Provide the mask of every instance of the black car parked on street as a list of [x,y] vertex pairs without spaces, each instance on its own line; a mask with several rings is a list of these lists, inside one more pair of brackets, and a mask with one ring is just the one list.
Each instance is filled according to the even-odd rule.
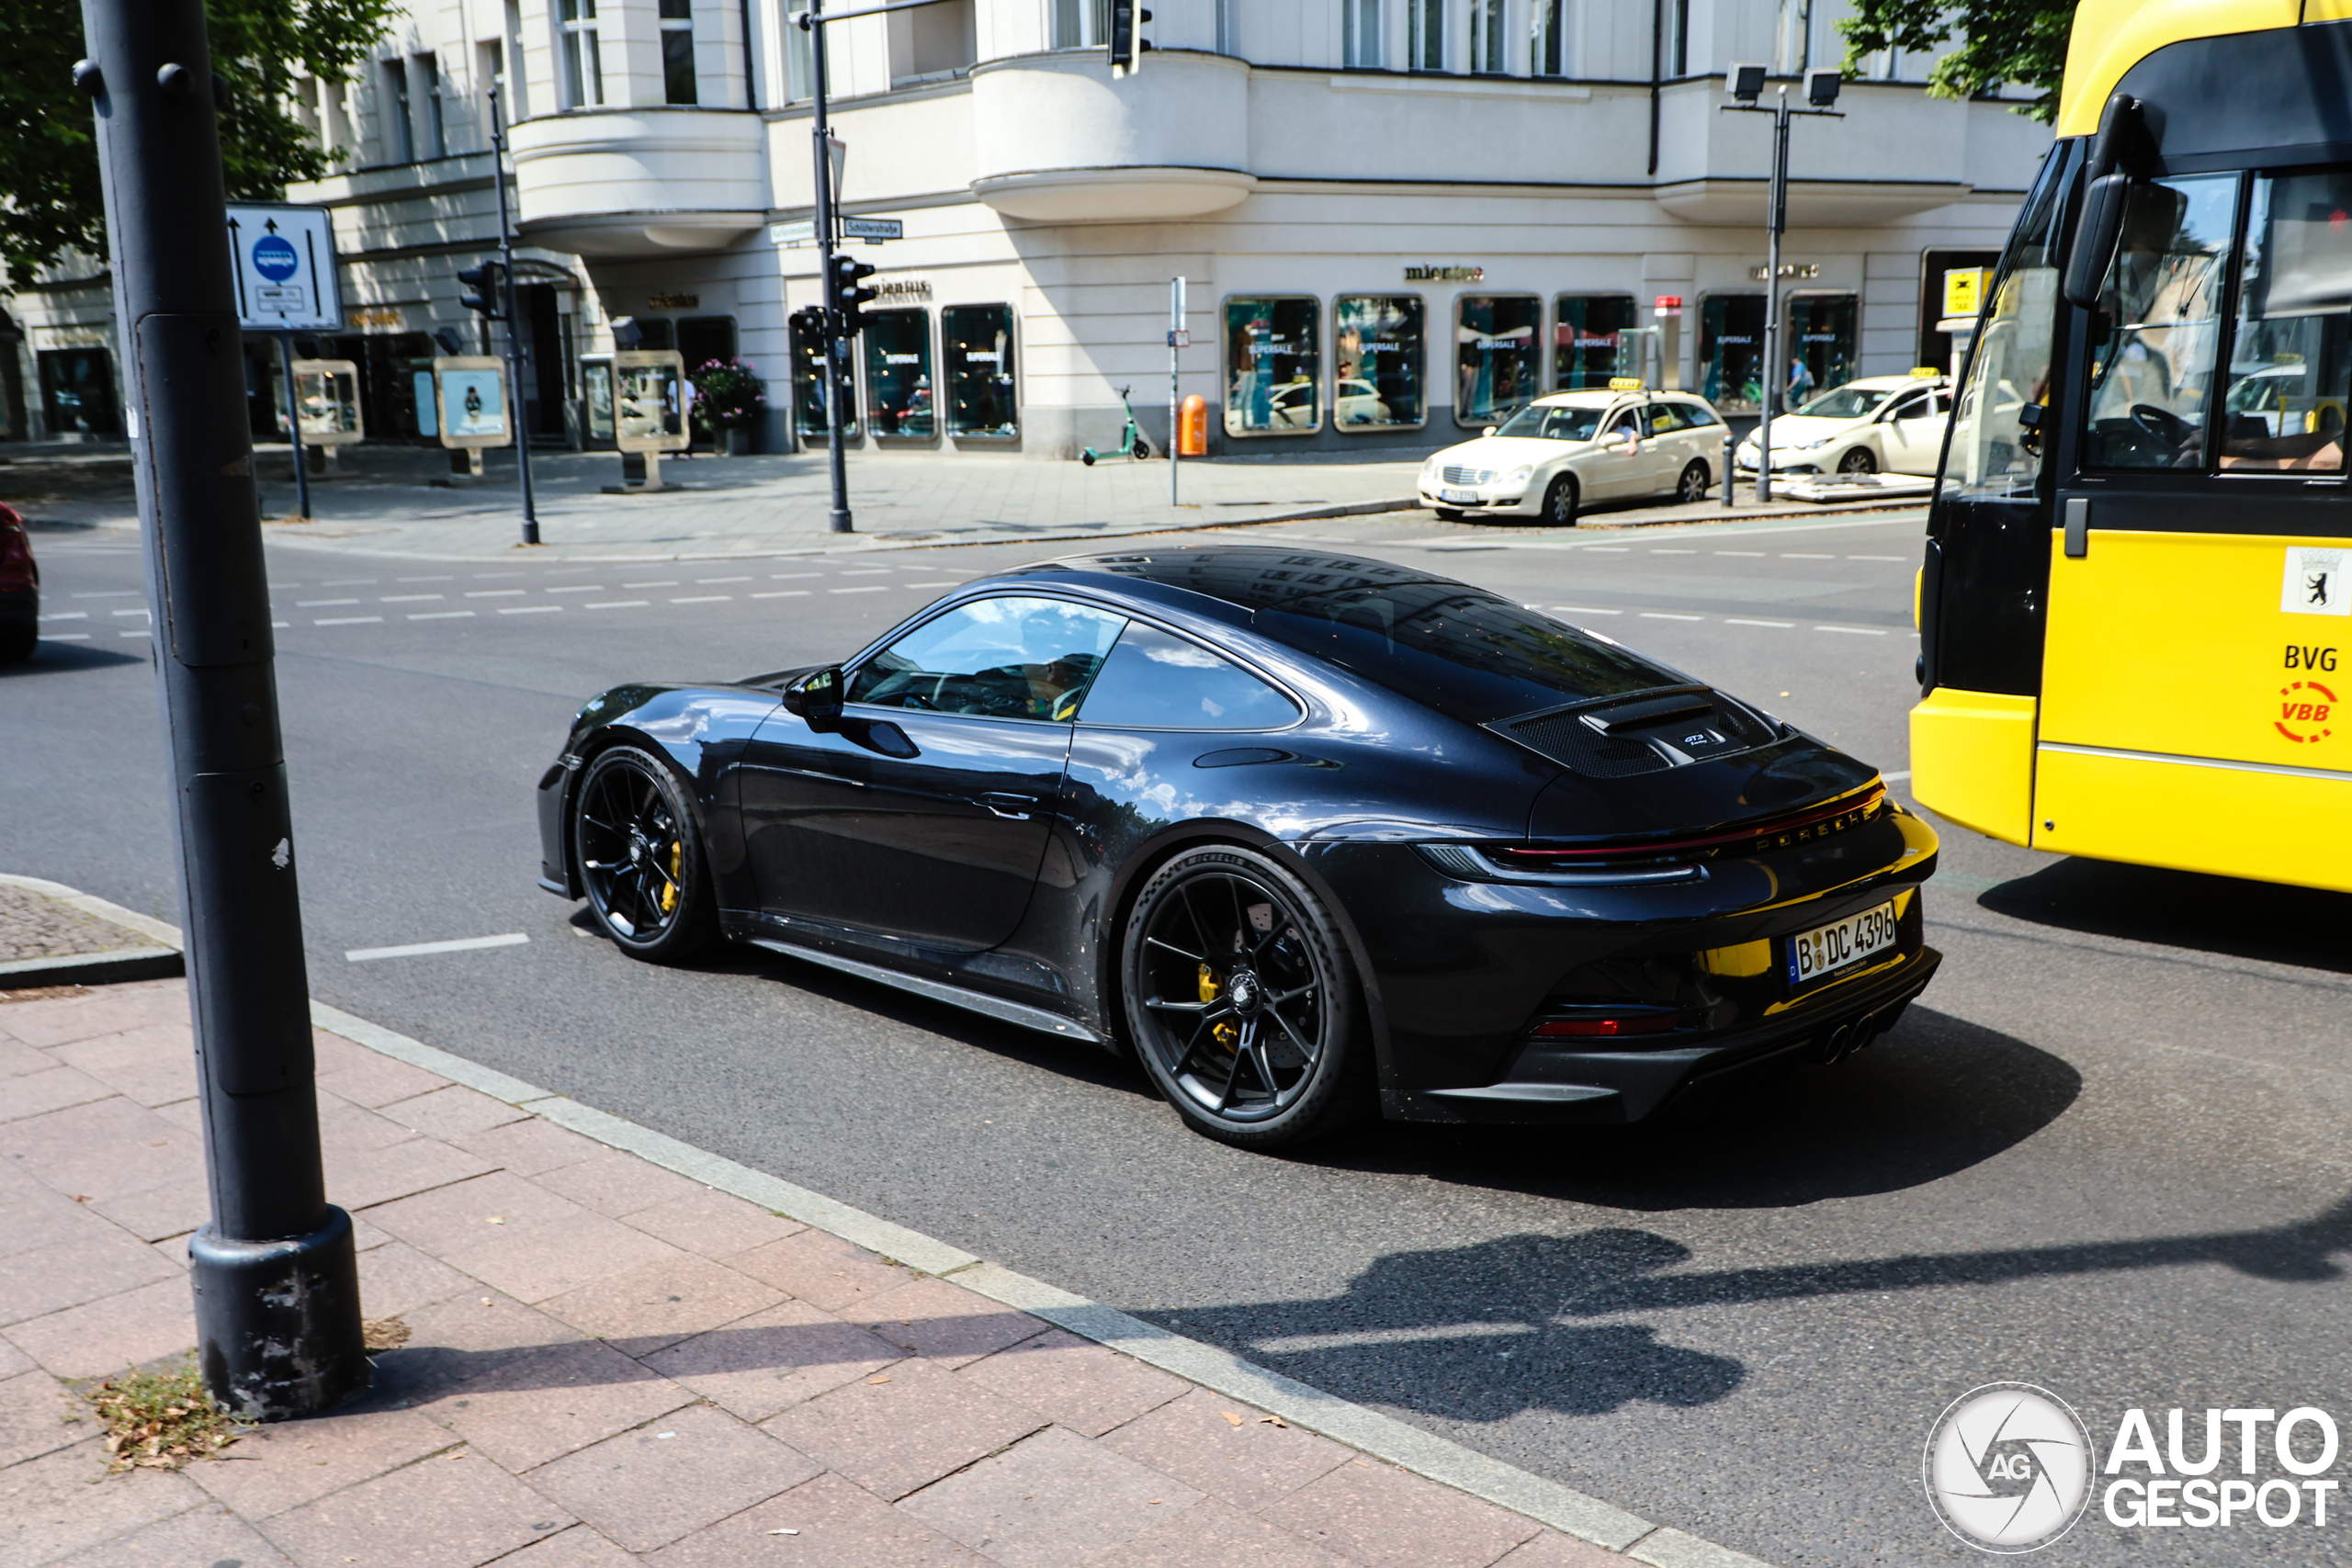
[[1919,886],[1936,864],[1935,832],[1889,796],[1873,769],[1702,682],[1489,592],[1399,565],[1309,549],[1222,547],[1109,553],[1046,563],[970,582],[837,664],[709,685],[623,684],[587,703],[538,789],[545,888],[588,903],[617,947],[642,959],[681,960],[719,937],[756,944],[1111,1050],[1129,1050],[1194,1128],[1244,1146],[1291,1143],[1375,1105],[1391,1118],[1443,1122],[1629,1122],[1794,1063],[1838,1060],[1890,1027],[1940,961],[1923,942]]

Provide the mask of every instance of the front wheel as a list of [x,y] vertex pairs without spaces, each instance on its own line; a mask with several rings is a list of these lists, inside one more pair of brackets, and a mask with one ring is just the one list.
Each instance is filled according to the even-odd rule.
[[1092,467],[1096,461],[1096,456],[1091,448],[1081,451],[1080,461],[1084,466]]
[[717,903],[697,825],[674,773],[651,754],[634,746],[618,746],[599,753],[589,766],[575,797],[572,824],[574,852],[588,902],[604,931],[624,953],[647,961],[673,964],[707,947],[718,933]]
[[1363,1070],[1368,1062],[1352,971],[1335,924],[1311,889],[1261,853],[1236,847],[1207,846],[1181,852],[1149,878],[1130,912],[1122,942],[1125,1009],[1131,1037],[1154,1084],[1194,1130],[1235,1146],[1271,1150],[1329,1131],[1360,1110],[1368,1094]]
[[1579,494],[1577,481],[1573,476],[1562,474],[1552,480],[1545,492],[1542,506],[1542,517],[1546,525],[1569,528],[1577,525],[1579,510]]
[[1692,460],[1683,468],[1675,491],[1676,500],[1682,504],[1695,504],[1705,501],[1709,491],[1711,477],[1707,465],[1702,460]]
[[1131,450],[1132,458],[1136,461],[1144,461],[1151,458],[1152,451],[1147,440],[1139,435],[1134,441]]
[[1875,456],[1869,448],[1858,446],[1845,454],[1838,463],[1838,473],[1845,475],[1853,476],[1875,474],[1878,467]]

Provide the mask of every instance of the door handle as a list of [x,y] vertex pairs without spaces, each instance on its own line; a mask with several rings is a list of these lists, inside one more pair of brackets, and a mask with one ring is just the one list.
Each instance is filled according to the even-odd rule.
[[1008,793],[988,792],[977,795],[978,802],[998,818],[1014,820],[1028,820],[1038,802],[1035,797]]

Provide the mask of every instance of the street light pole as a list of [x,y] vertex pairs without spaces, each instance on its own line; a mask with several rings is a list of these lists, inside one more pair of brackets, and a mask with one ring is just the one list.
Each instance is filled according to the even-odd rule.
[[510,388],[509,407],[517,454],[523,511],[522,543],[535,547],[541,542],[535,509],[535,494],[528,454],[529,433],[524,416],[526,401],[522,380],[522,359],[508,198],[504,165],[505,141],[497,85],[487,93],[492,121],[493,178],[498,198],[501,271]]
[[368,1382],[351,1219],[325,1201],[299,894],[274,674],[274,648],[232,276],[212,73],[202,0],[82,0],[88,57],[74,67],[74,81],[93,101],[163,715],[170,762],[211,1219],[189,1239],[199,1362],[208,1390],[235,1411],[265,1420],[316,1414]]
[[828,107],[827,51],[822,31],[822,0],[811,0],[798,23],[809,34],[812,73],[815,227],[825,313],[826,388],[831,496],[829,531],[839,535],[855,531],[847,496],[843,399],[850,381],[834,270],[837,229]]

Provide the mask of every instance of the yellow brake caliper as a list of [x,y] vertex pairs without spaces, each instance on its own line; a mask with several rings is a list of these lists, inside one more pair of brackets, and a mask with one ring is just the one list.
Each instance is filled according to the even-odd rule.
[[[1222,987],[1207,964],[1202,963],[1198,972],[1198,996],[1203,1004],[1215,1003],[1222,994]],[[1238,1031],[1236,1025],[1228,1021],[1213,1024],[1211,1032],[1219,1045],[1230,1053],[1238,1048]]]
[[682,871],[683,840],[673,840],[669,869],[670,878],[662,892],[659,903],[665,916],[674,910],[677,898],[677,879]]

